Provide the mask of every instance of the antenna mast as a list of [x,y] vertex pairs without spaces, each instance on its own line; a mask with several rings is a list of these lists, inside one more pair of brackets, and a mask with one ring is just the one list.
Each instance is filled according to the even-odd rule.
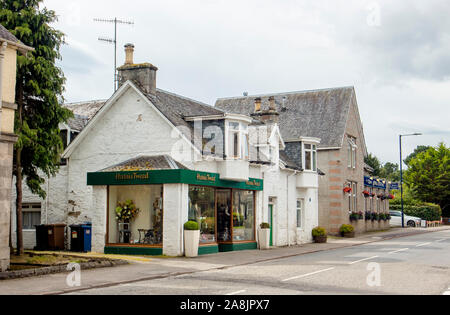
[[104,37],[99,37],[98,40],[101,41],[109,43],[114,45],[114,90],[115,92],[118,88],[118,84],[117,63],[117,25],[120,24],[134,25],[134,21],[126,21],[118,19],[116,17],[112,19],[104,19],[94,18],[95,23],[96,22],[109,23],[113,23],[114,25],[114,37],[113,39]]

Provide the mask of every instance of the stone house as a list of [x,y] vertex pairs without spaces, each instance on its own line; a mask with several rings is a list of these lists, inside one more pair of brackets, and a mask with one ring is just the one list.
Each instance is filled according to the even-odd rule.
[[[189,220],[197,221],[201,227],[200,254],[257,248],[259,225],[264,222],[272,223],[271,244],[276,247],[311,242],[311,230],[318,225],[318,171],[303,172],[284,152],[287,144],[283,139],[276,111],[258,109],[259,103],[253,104],[255,111],[248,115],[236,114],[157,88],[156,81],[157,68],[149,63],[135,64],[133,60],[134,45],[126,45],[126,62],[119,70],[119,89],[106,101],[96,101],[66,105],[77,115],[61,128],[67,147],[62,156],[62,165],[58,174],[46,182],[47,197],[44,201],[28,193],[24,195],[24,203],[40,207],[40,222],[44,224],[59,223],[71,224],[92,222],[93,251],[107,253],[183,255],[183,224]],[[141,211],[131,220],[123,219],[121,212],[117,213],[116,208],[127,203]],[[303,138],[304,145],[317,146],[321,141],[316,138]],[[30,229],[28,246],[33,246],[33,230]],[[316,164],[316,155],[311,155],[311,163]]]
[[[350,223],[350,213],[355,212],[363,214],[371,209],[367,200],[362,193],[366,188],[364,183],[365,167],[364,158],[368,155],[354,87],[330,88],[329,89],[273,94],[217,99],[216,107],[229,112],[250,115],[253,111],[253,103],[255,98],[270,108],[269,102],[275,102],[274,108],[279,114],[279,124],[281,134],[286,144],[283,154],[289,157],[304,173],[313,172],[318,169],[322,174],[319,179],[319,224],[324,227],[332,234],[338,234],[341,224],[353,224],[358,233],[373,230],[386,229],[390,222],[366,220],[362,219]],[[387,202],[375,197],[369,197],[377,203],[383,202],[384,207],[376,207],[377,211],[388,212]],[[318,138],[322,141],[311,146],[304,141]],[[351,188],[350,193],[343,192],[346,187]],[[311,157],[317,156],[317,166]]]
[[9,265],[9,257],[10,253],[9,242],[10,220],[11,188],[13,157],[13,150],[17,137],[14,133],[14,120],[16,107],[15,100],[16,68],[17,52],[25,54],[33,49],[20,43],[14,35],[13,35],[0,24],[0,271],[7,269]]

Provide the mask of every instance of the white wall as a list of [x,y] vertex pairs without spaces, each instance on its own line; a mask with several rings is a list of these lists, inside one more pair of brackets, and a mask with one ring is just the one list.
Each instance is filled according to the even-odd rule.
[[184,223],[188,221],[188,199],[189,185],[183,184],[164,184],[164,197],[163,201],[164,205],[163,230],[163,254],[169,256],[182,256],[184,253],[184,246],[183,227]]

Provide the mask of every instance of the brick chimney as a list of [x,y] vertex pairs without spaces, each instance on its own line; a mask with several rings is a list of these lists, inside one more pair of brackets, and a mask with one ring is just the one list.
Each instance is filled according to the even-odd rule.
[[252,116],[258,119],[267,124],[271,124],[278,123],[279,121],[279,115],[280,115],[277,110],[276,105],[275,98],[272,96],[268,99],[269,103],[269,108],[263,110],[262,107],[262,102],[261,98],[257,98],[255,101],[255,112],[250,116]]
[[156,94],[156,73],[158,70],[158,68],[149,63],[145,63],[137,64],[134,63],[134,44],[125,44],[125,52],[126,56],[124,65],[118,68],[118,73],[119,87],[129,80],[141,88],[144,93],[153,95]]

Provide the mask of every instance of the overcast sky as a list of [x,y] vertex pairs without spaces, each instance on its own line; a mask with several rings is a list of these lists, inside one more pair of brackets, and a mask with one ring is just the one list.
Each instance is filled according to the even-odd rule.
[[405,139],[404,154],[410,154],[418,144],[436,145],[443,140],[448,146],[450,137],[450,0],[389,0],[375,1],[353,0],[164,0],[64,0],[45,0],[44,4],[59,15],[59,22],[55,26],[65,33],[67,44],[62,50],[63,59],[61,66],[67,78],[65,99],[70,102],[109,98],[113,91],[113,46],[97,41],[99,36],[113,38],[113,24],[93,22],[93,18],[118,18],[134,21],[134,26],[120,25],[118,32],[118,66],[122,65],[124,60],[123,44],[130,42],[136,45],[135,62],[151,62],[159,68],[157,86],[162,89],[180,94],[213,105],[218,97],[239,96],[245,91],[253,94],[283,92],[346,86],[355,86],[368,149],[384,161],[399,161],[398,137],[399,133],[424,132],[424,136]]

